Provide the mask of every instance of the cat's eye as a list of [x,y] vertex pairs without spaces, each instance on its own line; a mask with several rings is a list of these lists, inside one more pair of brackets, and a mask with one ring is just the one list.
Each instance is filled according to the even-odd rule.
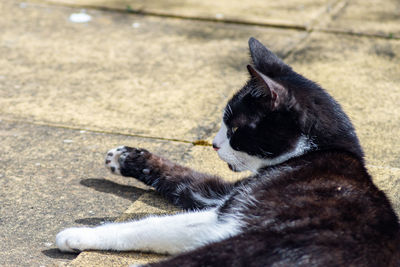
[[238,128],[239,127],[232,127],[231,131],[233,132],[231,133],[235,133]]

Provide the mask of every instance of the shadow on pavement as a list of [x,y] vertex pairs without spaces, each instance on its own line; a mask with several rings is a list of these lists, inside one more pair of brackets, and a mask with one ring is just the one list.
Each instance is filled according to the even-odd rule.
[[72,260],[76,258],[79,254],[80,253],[72,253],[60,252],[60,250],[55,248],[51,249],[43,250],[41,251],[45,256],[56,259],[61,259]]
[[106,223],[110,222],[114,222],[118,217],[90,217],[88,218],[84,218],[75,220],[75,222],[81,224],[89,226],[95,226]]
[[80,181],[80,184],[85,185],[83,186],[89,187],[97,191],[106,193],[110,193],[123,198],[131,200],[132,202],[137,200],[140,196],[148,191],[143,189],[131,186],[126,185],[122,185],[108,180],[96,178],[87,178],[89,179],[84,179]]

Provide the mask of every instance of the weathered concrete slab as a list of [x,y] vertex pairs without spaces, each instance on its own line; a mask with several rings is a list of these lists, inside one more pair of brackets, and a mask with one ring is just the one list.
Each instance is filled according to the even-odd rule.
[[374,38],[366,38],[318,33],[313,33],[307,41],[292,54],[288,60],[298,72],[302,73],[307,77],[319,83],[331,93],[341,104],[352,119],[366,154],[367,161],[370,165],[400,167],[400,147],[398,140],[400,129],[400,63],[400,40],[386,40]]
[[167,256],[158,255],[149,253],[139,252],[138,253],[132,252],[118,252],[96,251],[91,251],[89,252],[83,252],[74,260],[67,265],[70,267],[96,267],[119,266],[129,266],[135,264],[142,264],[150,262],[155,262],[159,261]]
[[213,23],[141,16],[91,10],[92,21],[81,24],[69,22],[69,15],[80,10],[69,8],[28,4],[20,5],[8,0],[0,3],[0,10],[9,10],[0,17],[1,38],[0,55],[0,113],[15,118],[102,130],[168,138],[196,140],[208,135],[214,126],[215,113],[221,109],[226,97],[242,85],[247,76],[245,66],[248,61],[247,39],[253,35],[268,42],[275,51],[284,54],[304,36],[305,32],[218,24]]
[[201,1],[191,0],[170,0],[166,1],[162,0],[154,1],[132,0],[35,0],[35,1],[67,5],[113,9],[126,11],[165,16],[173,16],[183,18],[194,18],[223,21],[229,21],[249,24],[264,25],[278,25],[284,27],[305,28],[309,27],[322,15],[328,13],[340,1],[330,0],[300,0],[278,1],[269,1],[257,0],[244,2],[240,0],[228,1],[221,1],[205,0]]
[[337,31],[360,33],[383,36],[391,38],[392,37],[400,38],[400,2],[397,0],[354,0],[352,1],[347,1],[345,8],[335,15],[327,26],[321,28],[325,29]]
[[122,144],[146,148],[157,153],[181,162],[181,157],[193,145],[147,139],[87,132],[3,121],[0,124],[0,194],[1,204],[0,227],[0,266],[34,266],[54,264],[61,264],[75,258],[77,255],[61,253],[55,248],[54,240],[57,232],[64,228],[73,226],[96,225],[109,221],[114,221],[133,201],[139,208],[142,204],[148,212],[153,212],[159,206],[166,208],[164,202],[156,198],[152,201],[137,201],[145,194],[152,191],[141,183],[134,180],[112,175],[103,167],[104,155],[109,149]]

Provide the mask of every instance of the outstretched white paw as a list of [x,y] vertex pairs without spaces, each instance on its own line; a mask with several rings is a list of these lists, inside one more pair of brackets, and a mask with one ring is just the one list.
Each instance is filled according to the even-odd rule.
[[112,149],[108,151],[105,160],[105,164],[106,168],[110,169],[111,173],[118,175],[120,175],[120,168],[119,159],[124,152],[126,152],[126,150],[125,146],[119,146],[119,147]]
[[96,249],[97,237],[94,232],[94,229],[86,227],[82,227],[80,228],[69,228],[64,230],[57,234],[56,239],[56,244],[58,248],[62,251],[68,252],[72,252],[81,251],[89,249]]

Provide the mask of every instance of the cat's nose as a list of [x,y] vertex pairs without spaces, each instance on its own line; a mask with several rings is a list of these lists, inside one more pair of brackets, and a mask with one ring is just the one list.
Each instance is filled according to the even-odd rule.
[[212,145],[214,150],[217,151],[219,150],[219,148],[214,142]]

